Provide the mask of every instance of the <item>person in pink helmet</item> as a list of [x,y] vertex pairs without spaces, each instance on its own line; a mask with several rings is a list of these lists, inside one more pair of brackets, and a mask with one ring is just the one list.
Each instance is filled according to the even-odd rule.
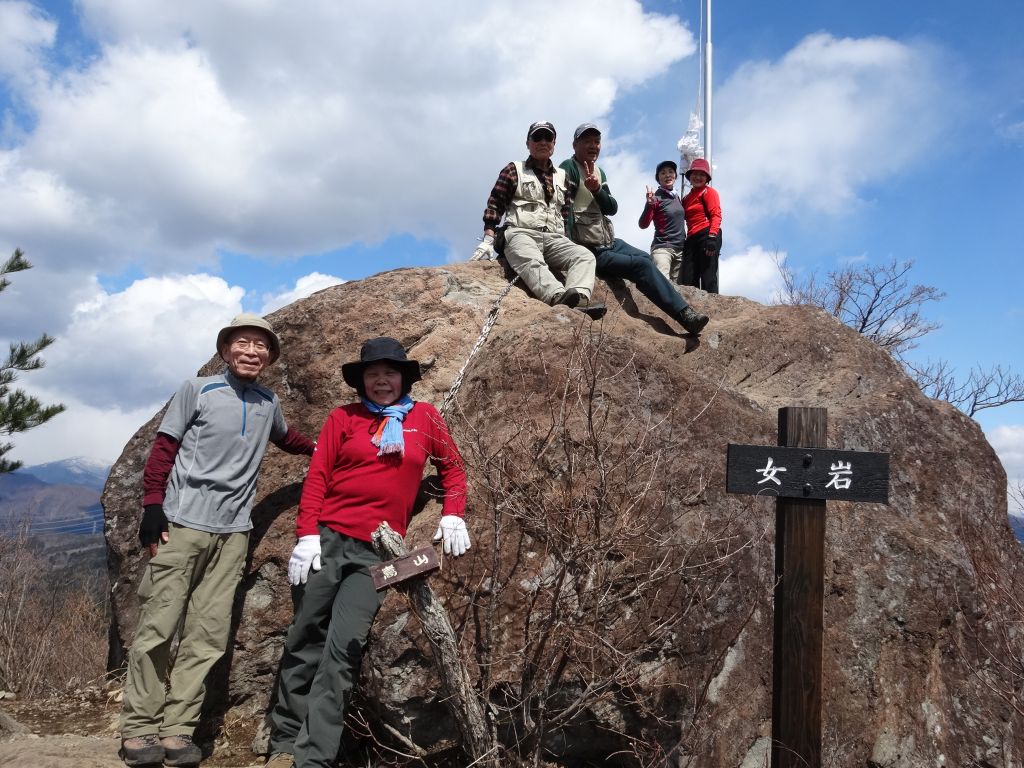
[[679,283],[700,288],[710,293],[718,293],[718,266],[722,243],[721,225],[722,221],[721,201],[717,191],[710,186],[711,170],[710,164],[703,158],[694,159],[685,174],[692,187],[690,191],[682,200],[687,229]]

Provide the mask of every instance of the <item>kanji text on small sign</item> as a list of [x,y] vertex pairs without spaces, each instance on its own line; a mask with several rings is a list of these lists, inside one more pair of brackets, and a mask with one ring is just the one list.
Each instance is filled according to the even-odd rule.
[[733,493],[845,501],[888,503],[889,471],[889,454],[840,450],[754,445],[728,444],[727,457],[727,491]]

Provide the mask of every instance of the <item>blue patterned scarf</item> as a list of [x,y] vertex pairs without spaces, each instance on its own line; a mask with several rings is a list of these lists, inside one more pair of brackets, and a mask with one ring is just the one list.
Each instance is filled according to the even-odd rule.
[[405,446],[402,422],[414,405],[413,401],[407,394],[391,406],[381,406],[364,397],[360,400],[371,413],[384,417],[371,439],[372,443],[379,448],[378,455],[393,454],[404,455]]

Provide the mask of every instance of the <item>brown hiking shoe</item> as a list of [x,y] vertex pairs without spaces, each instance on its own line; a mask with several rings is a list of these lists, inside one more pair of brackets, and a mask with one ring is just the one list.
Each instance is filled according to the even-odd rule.
[[147,734],[142,736],[123,739],[119,755],[128,766],[139,766],[158,765],[162,764],[164,757],[164,750],[159,737],[155,734]]
[[274,753],[268,757],[265,768],[294,768],[295,765],[293,755],[286,753]]
[[160,740],[164,753],[163,763],[167,766],[198,766],[202,758],[202,751],[193,741],[191,735],[183,734],[164,737]]

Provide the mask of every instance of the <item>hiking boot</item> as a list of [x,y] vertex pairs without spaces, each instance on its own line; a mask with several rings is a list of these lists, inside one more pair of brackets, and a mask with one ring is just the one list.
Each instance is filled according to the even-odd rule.
[[679,318],[679,321],[687,332],[694,335],[699,335],[709,321],[709,316],[695,312],[691,307],[687,306],[682,312]]
[[139,766],[158,765],[162,764],[165,753],[159,737],[154,733],[141,736],[123,739],[119,755],[128,766]]
[[599,320],[606,314],[607,310],[606,305],[599,303],[591,303],[585,300],[575,307],[579,311],[585,314],[593,320]]
[[202,758],[202,750],[193,742],[191,734],[180,734],[161,738],[164,755],[164,765],[169,766],[198,766]]
[[293,755],[286,753],[275,753],[269,756],[264,768],[294,768],[295,765]]
[[576,308],[584,299],[582,295],[574,288],[568,288],[559,295],[555,300],[555,304],[567,306],[571,308]]

